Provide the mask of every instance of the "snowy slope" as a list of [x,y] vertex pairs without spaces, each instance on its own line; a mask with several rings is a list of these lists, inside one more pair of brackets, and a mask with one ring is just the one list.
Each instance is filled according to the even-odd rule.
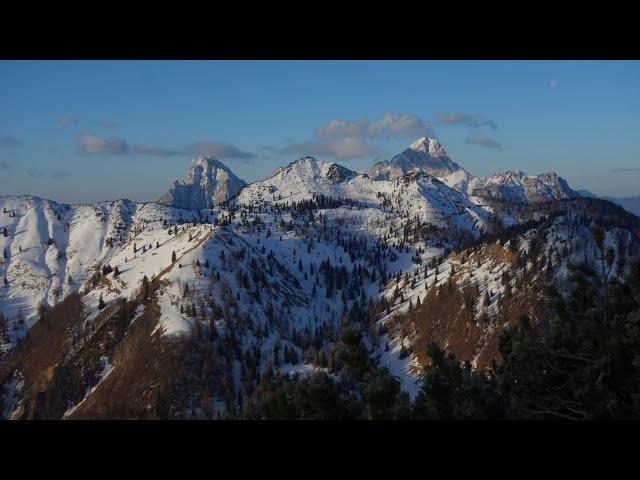
[[423,172],[438,178],[446,177],[454,173],[464,171],[462,167],[453,161],[435,138],[421,137],[412,143],[409,147],[399,154],[394,156],[388,161],[376,163],[370,170],[371,177],[377,180],[387,180],[403,176],[410,173]]
[[570,189],[566,181],[553,172],[534,176],[514,171],[502,172],[486,177],[475,177],[451,159],[437,139],[424,137],[415,141],[405,150],[387,161],[376,163],[370,171],[370,176],[377,180],[386,180],[401,177],[410,173],[423,172],[437,178],[450,187],[462,193],[472,196],[496,198],[521,202],[525,202],[569,198],[580,196],[577,192]]
[[[186,211],[159,204],[141,204],[125,200],[120,200],[92,205],[65,205],[31,196],[2,196],[0,202],[0,221],[0,226],[7,228],[8,237],[0,236],[0,249],[7,258],[0,258],[0,277],[8,283],[0,289],[0,311],[7,317],[23,316],[29,325],[34,321],[40,304],[49,307],[55,304],[71,292],[81,289],[95,272],[105,264],[130,260],[134,266],[142,252],[133,252],[134,242],[142,249],[142,245],[173,242],[163,225],[164,221],[174,223],[180,219],[191,220],[200,215],[200,211]],[[162,260],[155,253],[146,255],[156,257],[138,270],[141,279],[143,274],[152,275],[164,266],[167,254],[164,248]],[[121,264],[124,280],[131,269],[123,269]]]
[[[6,238],[0,229],[0,249],[8,258],[0,258],[0,278],[8,283],[0,287],[0,311],[8,321],[11,338],[0,349],[8,350],[38,318],[38,305],[50,307],[75,290],[82,292],[87,324],[105,320],[98,305],[117,307],[117,301],[139,295],[145,278],[153,283],[158,323],[151,327],[171,341],[212,328],[221,340],[215,344],[225,361],[233,396],[247,387],[245,358],[252,358],[253,369],[260,374],[271,368],[282,372],[307,374],[322,368],[335,374],[326,357],[338,348],[340,330],[346,323],[366,331],[384,326],[390,314],[372,313],[385,298],[391,302],[391,316],[406,311],[433,289],[446,283],[454,270],[459,285],[477,283],[479,290],[478,310],[495,313],[504,288],[502,274],[513,267],[506,257],[511,255],[508,244],[484,245],[480,250],[452,254],[463,242],[477,241],[500,206],[481,205],[483,195],[527,202],[572,195],[566,183],[554,174],[531,177],[521,173],[508,172],[484,179],[475,178],[454,162],[434,139],[421,139],[393,161],[378,167],[376,176],[357,173],[335,163],[305,157],[275,171],[270,178],[246,186],[214,158],[194,159],[185,182],[177,182],[163,199],[173,205],[118,200],[90,205],[65,205],[31,196],[0,196],[0,228],[7,227]],[[413,398],[417,392],[417,358],[401,357],[409,337],[390,332],[364,335],[370,356],[390,368]],[[576,233],[570,217],[546,238],[545,251],[570,241]],[[502,214],[503,224],[512,225],[542,215],[524,204],[519,212],[510,205]],[[99,364],[99,378],[113,376],[111,356]],[[551,257],[560,277],[567,273],[556,252]],[[296,362],[283,361],[282,351],[285,347],[297,353]],[[519,249],[527,249],[529,232],[521,236]],[[570,245],[582,257],[585,249]],[[586,238],[584,225],[579,236]],[[177,205],[198,206],[178,209]]]
[[334,163],[327,163],[311,157],[305,157],[278,170],[267,180],[250,184],[242,190],[234,202],[241,205],[259,205],[264,203],[283,204],[311,199],[315,195],[323,195],[328,197],[353,200],[365,206],[388,210],[409,218],[418,217],[422,220],[441,226],[453,226],[459,228],[476,229],[482,226],[487,217],[487,212],[470,202],[464,195],[431,176],[420,172],[415,172],[401,177],[395,177],[389,180],[374,180],[366,174],[358,174]]
[[553,200],[578,197],[578,193],[572,190],[564,179],[560,177],[554,172],[542,174],[536,176],[528,175],[523,172],[509,171],[497,173],[488,177],[474,178],[469,184],[468,193],[482,197],[489,197],[522,202]]

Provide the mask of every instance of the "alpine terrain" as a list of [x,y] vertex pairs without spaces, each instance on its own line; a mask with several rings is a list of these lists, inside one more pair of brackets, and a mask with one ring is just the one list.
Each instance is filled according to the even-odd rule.
[[215,157],[194,158],[184,181],[175,181],[156,204],[117,200],[88,205],[68,205],[33,196],[0,196],[0,419],[204,419],[609,418],[632,417],[640,412],[638,383],[617,378],[623,370],[640,376],[638,343],[640,294],[640,218],[607,200],[583,197],[553,172],[533,175],[512,171],[477,178],[453,161],[435,138],[419,138],[399,154],[363,173],[307,156],[274,171],[270,177],[248,185]]

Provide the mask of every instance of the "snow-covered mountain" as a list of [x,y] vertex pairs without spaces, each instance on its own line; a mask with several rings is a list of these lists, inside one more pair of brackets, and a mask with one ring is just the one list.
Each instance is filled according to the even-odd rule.
[[437,139],[429,137],[421,137],[415,141],[406,149],[399,154],[386,161],[376,163],[370,170],[370,176],[376,180],[387,180],[403,176],[410,173],[423,172],[439,179],[452,188],[465,193],[467,184],[472,177],[465,169],[451,159]]
[[[32,196],[0,196],[0,393],[0,418],[236,418],[257,408],[256,387],[275,373],[308,375],[322,371],[339,380],[343,372],[340,333],[346,327],[359,329],[371,361],[388,368],[411,398],[415,398],[424,351],[422,342],[433,337],[480,368],[491,362],[501,328],[525,312],[537,312],[540,292],[526,288],[565,274],[567,259],[595,258],[585,215],[616,220],[606,239],[607,245],[623,245],[630,255],[638,249],[639,220],[614,205],[580,197],[561,204],[553,219],[544,219],[549,210],[537,210],[537,200],[575,196],[563,180],[552,173],[536,177],[510,172],[483,179],[472,176],[452,160],[434,139],[421,139],[370,174],[357,173],[335,163],[304,157],[276,170],[268,179],[246,185],[214,158],[195,159],[184,182],[176,182],[161,203],[139,203],[123,200],[87,205],[66,205]],[[516,205],[480,201],[473,195],[517,199]],[[492,237],[491,215],[504,220],[499,239]],[[80,313],[67,312],[64,302],[71,302],[79,291]],[[420,305],[425,316],[404,318]],[[17,349],[18,341],[26,341],[24,350]],[[44,310],[52,311],[52,323]]]
[[208,208],[213,205],[217,205],[236,195],[246,183],[239,178],[225,165],[213,157],[200,156],[191,161],[187,177],[182,181],[175,181],[168,192],[160,198],[159,202],[181,208],[194,209]]
[[521,202],[531,202],[549,200],[555,200],[578,197],[579,193],[571,189],[566,181],[554,172],[541,174],[536,176],[528,175],[521,171],[499,172],[491,176],[475,178],[469,183],[469,193],[476,196],[496,198]]
[[[117,257],[119,249],[130,248],[151,229],[167,229],[176,223],[205,218],[210,222],[225,210],[206,213],[201,210],[232,199],[232,204],[241,207],[287,205],[321,196],[355,202],[364,221],[392,214],[398,221],[418,219],[439,228],[465,230],[477,234],[485,228],[491,209],[478,203],[474,196],[495,197],[520,201],[533,201],[577,196],[560,177],[552,173],[533,177],[520,172],[501,173],[485,178],[475,178],[451,159],[435,138],[420,138],[388,162],[377,164],[369,174],[357,173],[333,162],[326,162],[310,157],[302,158],[278,169],[268,179],[247,185],[222,163],[211,157],[198,157],[191,162],[188,174],[183,182],[176,181],[160,202],[143,204],[124,200],[88,205],[66,205],[32,196],[4,196],[0,200],[7,236],[0,235],[1,260],[0,271],[8,283],[0,295],[0,312],[9,317],[23,316],[29,325],[36,318],[38,305],[53,306],[68,294],[83,287],[99,268]],[[167,266],[155,251],[150,257],[153,261],[139,270],[152,276]],[[150,239],[152,246],[171,236],[158,230]],[[119,260],[130,262],[139,255],[138,250]]]
[[450,187],[467,195],[525,202],[569,198],[579,196],[579,194],[570,189],[566,181],[553,172],[534,176],[514,171],[497,173],[488,177],[475,177],[451,159],[437,139],[433,138],[422,137],[414,142],[406,150],[386,161],[377,163],[370,169],[370,176],[376,180],[386,180],[401,177],[410,173],[423,172],[438,179]]
[[[3,232],[0,236],[0,275],[7,283],[0,290],[0,312],[8,318],[19,316],[26,321],[25,328],[29,328],[37,318],[39,305],[50,308],[70,293],[86,288],[91,278],[106,264],[120,265],[122,273],[111,293],[116,296],[129,295],[145,274],[150,278],[169,265],[172,251],[179,252],[182,247],[176,236],[167,233],[168,225],[201,217],[200,211],[188,211],[157,203],[138,203],[127,200],[106,201],[93,205],[66,205],[32,196],[1,196],[0,204]],[[147,234],[154,230],[153,239]],[[17,331],[14,335],[19,336],[24,331]]]
[[270,178],[246,186],[233,201],[240,205],[257,205],[266,203],[281,204],[309,200],[318,195],[335,198],[352,200],[364,206],[398,212],[409,218],[418,217],[422,220],[441,226],[451,226],[473,230],[480,229],[488,216],[488,212],[468,200],[465,195],[449,187],[434,177],[419,170],[412,170],[409,174],[376,180],[365,174],[359,174],[337,164],[323,161],[310,157],[304,157],[283,168],[277,169]]

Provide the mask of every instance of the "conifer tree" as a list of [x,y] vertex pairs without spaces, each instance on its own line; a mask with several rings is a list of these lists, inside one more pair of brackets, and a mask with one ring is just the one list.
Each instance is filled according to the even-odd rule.
[[148,279],[146,275],[144,275],[143,278],[142,283],[143,299],[145,300],[149,298],[150,288],[149,280]]

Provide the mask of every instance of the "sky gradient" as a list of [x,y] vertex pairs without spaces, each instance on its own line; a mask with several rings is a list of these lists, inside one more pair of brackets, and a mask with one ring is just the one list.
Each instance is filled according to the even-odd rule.
[[154,201],[167,190],[172,180],[184,178],[190,159],[200,153],[214,153],[247,183],[265,178],[276,168],[307,154],[357,170],[367,169],[377,160],[390,158],[422,134],[435,135],[453,159],[476,176],[507,170],[521,170],[531,174],[556,171],[575,189],[587,189],[599,195],[626,196],[640,195],[640,62],[584,61],[334,61],[162,61],[0,61],[0,194],[32,194],[71,203],[127,198],[138,201]]

